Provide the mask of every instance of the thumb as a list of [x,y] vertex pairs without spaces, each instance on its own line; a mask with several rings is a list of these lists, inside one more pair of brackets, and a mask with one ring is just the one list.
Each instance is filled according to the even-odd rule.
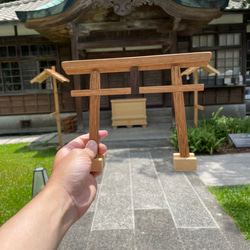
[[97,153],[98,147],[97,143],[93,140],[89,140],[87,144],[86,145],[84,150],[86,154],[91,158],[89,159],[94,159]]

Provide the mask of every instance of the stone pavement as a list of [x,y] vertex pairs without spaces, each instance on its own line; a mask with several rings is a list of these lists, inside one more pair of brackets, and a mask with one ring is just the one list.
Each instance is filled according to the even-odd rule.
[[57,134],[56,132],[52,132],[52,133],[37,134],[33,135],[29,135],[7,136],[0,136],[0,145],[5,144],[12,144],[26,142],[39,144],[37,143],[44,143],[49,141],[53,138],[57,136]]
[[235,225],[232,220],[221,208],[195,172],[174,172],[172,155],[175,151],[166,139],[155,140],[136,141],[106,142],[109,149],[106,166],[102,175],[98,180],[98,194],[94,203],[86,215],[71,228],[60,245],[60,249],[141,249],[145,250],[164,249],[250,249],[250,243],[245,240],[243,235]]
[[[173,166],[173,155],[175,151],[167,139],[169,135],[169,128],[158,124],[148,126],[148,128],[126,128],[110,129],[108,138],[103,141],[108,147],[108,155],[106,165],[102,175],[97,179],[98,185],[98,194],[89,211],[68,232],[60,245],[59,249],[106,249],[110,250],[125,249],[231,249],[250,249],[250,243],[245,240],[243,235],[235,225],[232,220],[221,208],[208,190],[205,185],[226,185],[246,183],[250,183],[250,171],[246,163],[250,161],[250,154],[221,155],[205,156],[197,156],[198,165],[198,172],[175,172]],[[63,135],[63,142],[67,142],[78,135],[76,134]],[[58,138],[54,135],[49,134],[44,137],[51,137],[48,142],[56,143]],[[19,140],[12,138],[15,142]]]

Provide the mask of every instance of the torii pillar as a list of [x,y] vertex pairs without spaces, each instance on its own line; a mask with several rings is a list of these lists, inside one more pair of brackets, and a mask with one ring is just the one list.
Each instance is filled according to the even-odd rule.
[[[176,171],[195,171],[197,168],[197,160],[193,153],[189,153],[189,149],[187,133],[186,117],[185,113],[184,96],[183,92],[192,91],[201,91],[205,89],[203,84],[182,85],[181,68],[198,67],[207,66],[211,56],[211,52],[200,52],[198,53],[176,54],[152,56],[120,58],[107,59],[85,60],[62,62],[62,66],[66,73],[70,75],[83,74],[90,74],[90,90],[75,90],[71,91],[71,95],[74,97],[90,96],[90,112],[89,127],[90,129],[89,138],[99,143],[98,131],[99,127],[100,96],[111,95],[121,95],[136,94],[133,92],[138,92],[138,94],[163,93],[173,93],[176,118],[176,124],[178,137],[179,153],[174,153],[174,165]],[[138,71],[171,69],[172,86],[137,87],[136,91],[129,88],[100,89],[100,73],[127,72],[133,72],[136,67]],[[104,164],[104,158],[98,155],[93,161],[91,171],[101,171]]]

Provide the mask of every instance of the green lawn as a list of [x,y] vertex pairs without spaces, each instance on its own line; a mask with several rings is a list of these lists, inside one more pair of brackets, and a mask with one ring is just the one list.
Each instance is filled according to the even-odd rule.
[[227,213],[233,218],[235,223],[244,234],[247,240],[250,240],[250,184],[248,185],[229,186],[217,187],[208,187],[208,188],[217,200],[224,210]]
[[53,162],[56,152],[56,148],[53,148],[41,150],[34,148],[30,148],[27,143],[21,143],[17,144],[0,145],[0,213],[0,226],[11,217],[16,213],[26,204],[31,200],[32,196],[32,190],[33,170],[37,167],[41,167],[41,165],[37,166],[35,165],[41,163],[47,169],[48,175],[50,175]]

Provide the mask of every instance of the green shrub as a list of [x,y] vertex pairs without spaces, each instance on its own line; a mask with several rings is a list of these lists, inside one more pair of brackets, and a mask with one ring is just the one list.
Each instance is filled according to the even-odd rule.
[[[250,133],[250,118],[247,117],[243,119],[223,116],[219,116],[222,109],[222,107],[215,113],[213,113],[211,118],[206,119],[204,118],[198,122],[198,128],[190,127],[187,129],[189,146],[191,152],[197,153],[212,154],[220,150],[221,145],[227,143],[230,148],[233,144],[228,138],[228,134],[237,133]],[[178,151],[178,144],[177,129],[173,127],[172,132],[172,138],[169,140]]]
[[214,151],[218,151],[220,146],[225,139],[224,137],[220,138],[221,139],[216,138],[215,134],[213,131],[207,130],[203,128],[198,128],[196,129],[189,129],[188,132],[188,139],[190,147],[191,152],[198,153],[204,153],[213,154]]
[[[189,143],[190,151],[194,153],[200,153],[213,154],[213,152],[218,151],[221,145],[225,139],[225,137],[219,138],[221,139],[216,138],[214,131],[209,129],[199,127],[195,128],[190,127],[187,131],[188,133],[188,141]],[[177,150],[179,150],[178,145],[177,130],[175,127],[172,131],[172,137],[170,141]],[[210,125],[209,128],[211,128]]]

